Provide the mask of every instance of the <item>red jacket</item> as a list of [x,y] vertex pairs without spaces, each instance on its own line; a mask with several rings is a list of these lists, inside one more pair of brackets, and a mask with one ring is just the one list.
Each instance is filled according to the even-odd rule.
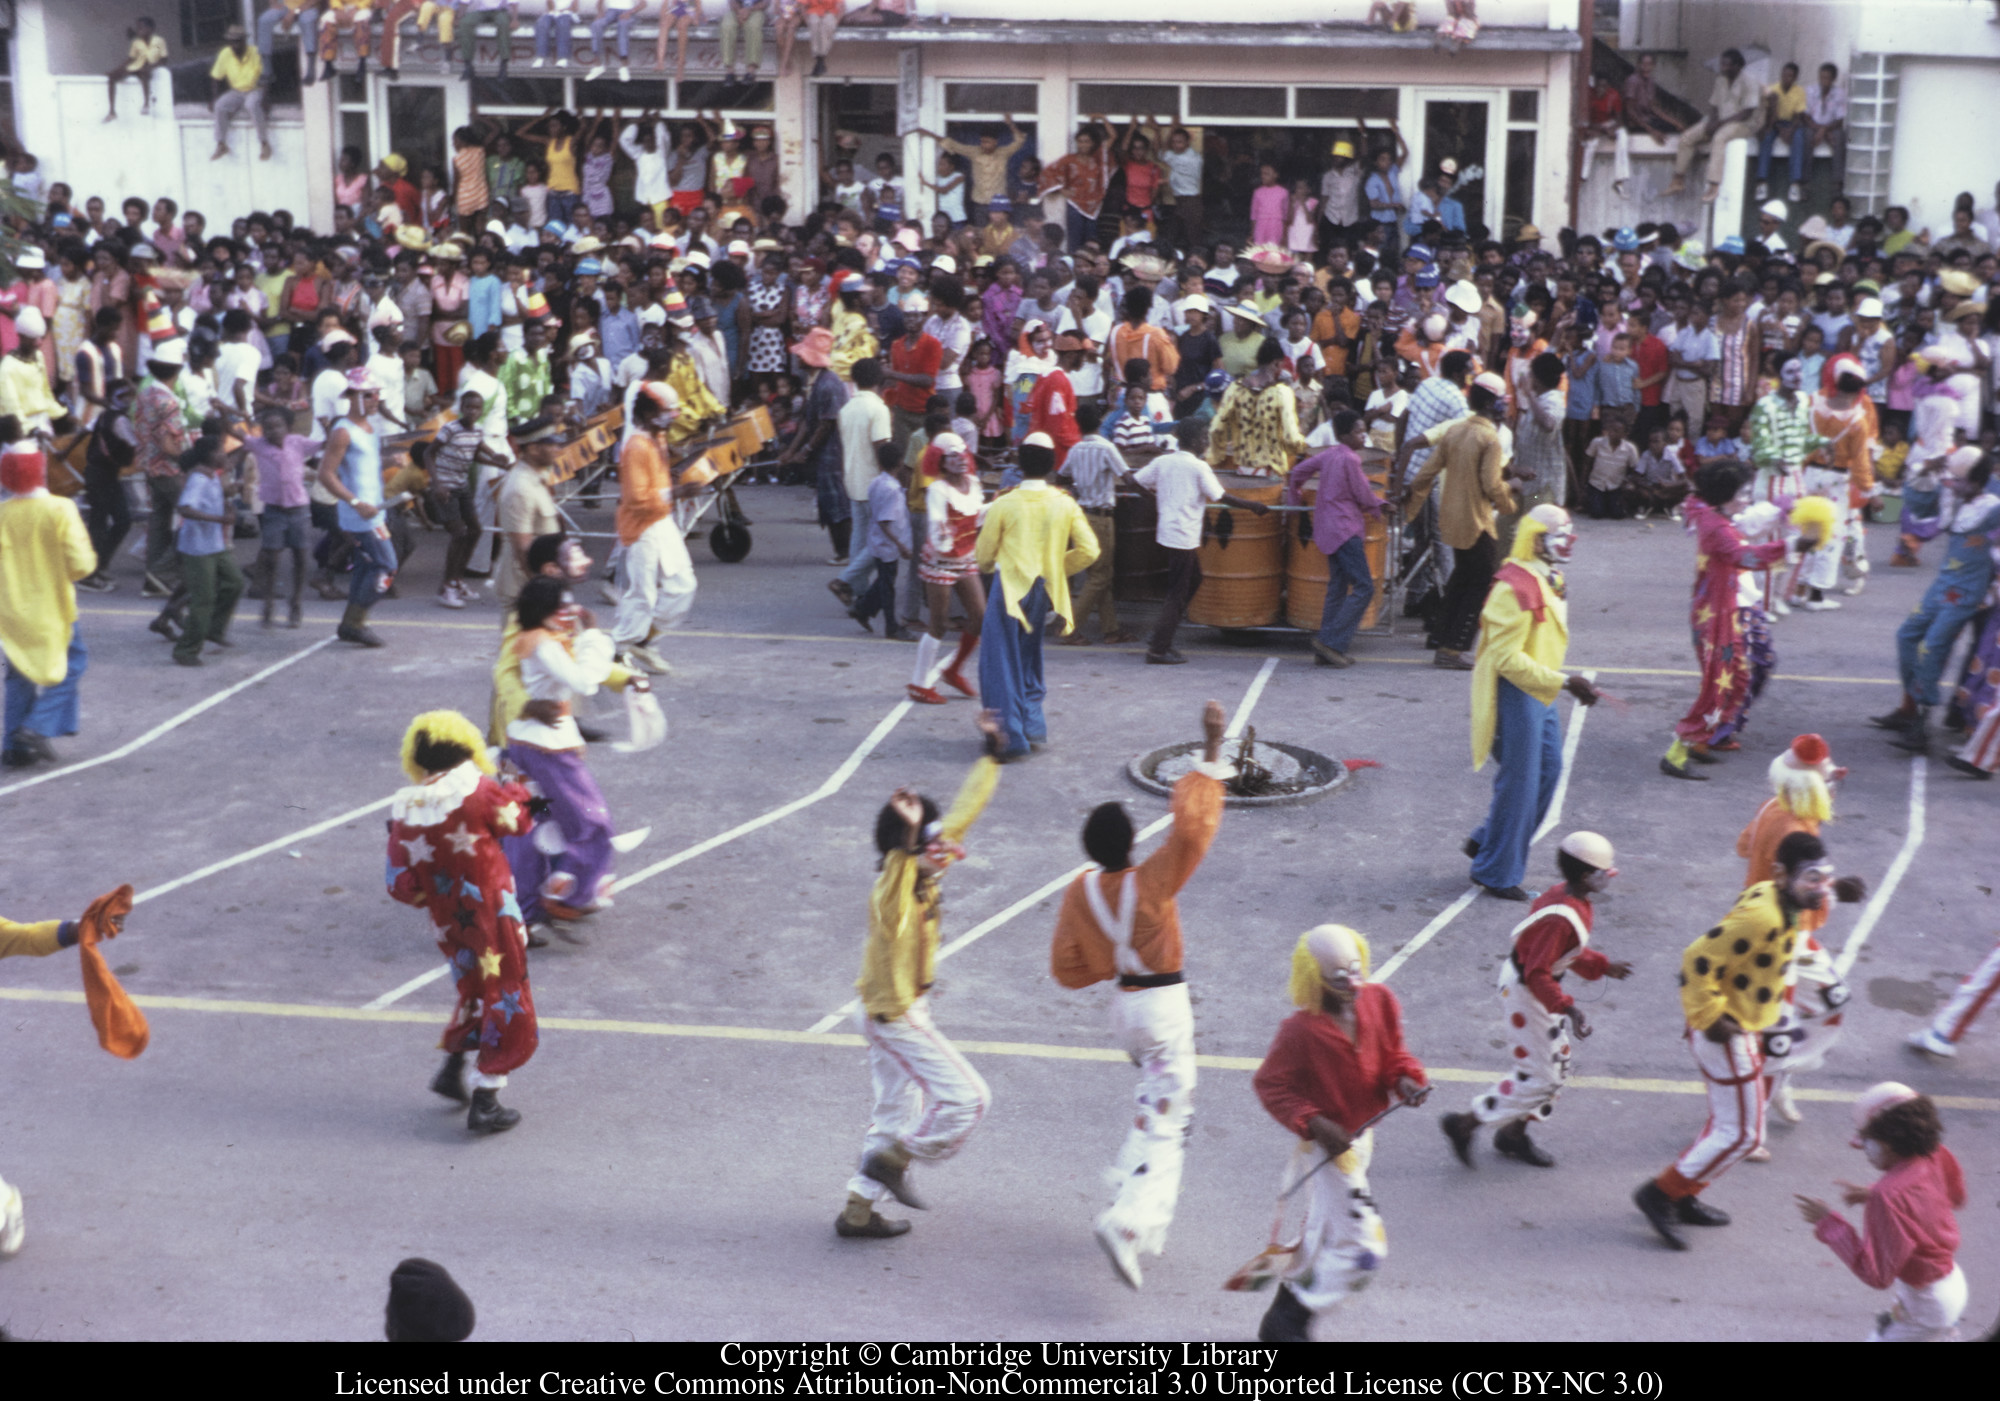
[[1075,419],[1077,397],[1068,375],[1060,370],[1053,370],[1040,377],[1030,395],[1027,405],[1030,418],[1030,432],[1047,432],[1054,446],[1056,470],[1060,470],[1070,447],[1081,439],[1081,431]]
[[[1567,1013],[1575,1001],[1562,990],[1554,964],[1567,955],[1576,952],[1566,971],[1573,971],[1586,980],[1595,981],[1603,977],[1610,962],[1603,954],[1587,948],[1577,952],[1582,944],[1569,920],[1552,914],[1531,925],[1516,938],[1511,952],[1522,980],[1546,1010],[1555,1014]],[[1564,904],[1578,914],[1587,932],[1592,926],[1592,908],[1588,900],[1571,896],[1566,882],[1560,882],[1541,895],[1531,908],[1531,913]]]
[[1921,1288],[1950,1274],[1960,1237],[1953,1209],[1966,1203],[1963,1171],[1950,1151],[1942,1147],[1927,1157],[1908,1159],[1889,1170],[1870,1188],[1864,1214],[1865,1238],[1836,1212],[1821,1219],[1814,1231],[1818,1239],[1827,1244],[1862,1282],[1880,1291],[1896,1280]]
[[1252,1082],[1265,1109],[1285,1128],[1304,1138],[1309,1119],[1322,1114],[1353,1135],[1390,1104],[1395,1083],[1405,1075],[1420,1084],[1427,1083],[1423,1067],[1404,1045],[1399,1002],[1386,987],[1367,983],[1360,988],[1355,1005],[1357,1040],[1351,1042],[1331,1016],[1316,1010],[1302,1010],[1285,1019]]

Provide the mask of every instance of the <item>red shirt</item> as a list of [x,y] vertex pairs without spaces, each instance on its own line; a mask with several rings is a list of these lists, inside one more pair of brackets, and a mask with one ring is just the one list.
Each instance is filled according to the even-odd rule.
[[[1560,1014],[1568,1011],[1574,1002],[1561,988],[1554,966],[1558,960],[1575,952],[1574,960],[1566,968],[1591,982],[1603,977],[1610,961],[1599,952],[1581,947],[1581,941],[1568,919],[1552,914],[1527,927],[1514,941],[1512,956],[1526,986],[1548,1012]],[[1571,896],[1566,883],[1558,883],[1536,899],[1530,914],[1560,904],[1576,912],[1587,931],[1592,927],[1592,908],[1589,901]]]
[[1612,125],[1621,120],[1624,112],[1624,101],[1619,89],[1607,84],[1591,92],[1588,101],[1589,121],[1592,126]]
[[[890,343],[889,368],[895,372],[935,377],[940,368],[943,349],[939,341],[927,334],[920,334],[914,345],[905,337],[899,336]],[[890,380],[884,383],[880,394],[891,407],[908,413],[921,415],[934,388]]]
[[[1648,335],[1639,341],[1634,355],[1639,380],[1665,375],[1669,367],[1669,355],[1664,343],[1658,336]],[[1641,389],[1641,406],[1661,405],[1665,379],[1661,377],[1657,382]]]
[[1265,1109],[1288,1130],[1304,1138],[1308,1121],[1317,1114],[1331,1119],[1351,1135],[1388,1107],[1395,1084],[1404,1075],[1421,1084],[1427,1083],[1422,1065],[1404,1046],[1399,1002],[1386,987],[1367,983],[1359,989],[1355,1006],[1357,1041],[1350,1041],[1331,1016],[1319,1011],[1300,1010],[1284,1021],[1252,1082]]
[[1056,469],[1061,469],[1070,447],[1080,440],[1081,432],[1075,418],[1077,396],[1067,375],[1062,370],[1053,370],[1041,376],[1031,393],[1027,405],[1030,417],[1030,431],[1047,433],[1054,444]]
[[417,188],[406,179],[398,177],[390,182],[388,188],[401,214],[404,223],[414,226],[421,225],[420,197]]
[[1951,1272],[1959,1237],[1953,1208],[1965,1205],[1966,1191],[1962,1168],[1948,1149],[1940,1147],[1930,1156],[1905,1160],[1889,1170],[1869,1190],[1864,1216],[1865,1238],[1836,1212],[1823,1218],[1814,1229],[1816,1237],[1833,1249],[1859,1280],[1876,1290],[1887,1289],[1896,1279],[1918,1288],[1935,1282]]

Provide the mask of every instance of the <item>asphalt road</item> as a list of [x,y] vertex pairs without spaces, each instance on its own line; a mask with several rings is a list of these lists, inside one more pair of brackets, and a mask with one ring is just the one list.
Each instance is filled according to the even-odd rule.
[[[9,918],[64,916],[122,880],[143,897],[111,961],[152,1018],[152,1048],[129,1064],[96,1049],[70,955],[0,967],[0,1171],[28,1197],[27,1248],[0,1267],[0,1327],[28,1339],[376,1337],[388,1269],[409,1253],[445,1261],[479,1305],[479,1338],[1247,1338],[1267,1298],[1218,1288],[1263,1242],[1288,1141],[1251,1095],[1248,1070],[1285,1014],[1286,956],[1301,929],[1338,919],[1368,934],[1379,966],[1451,907],[1468,883],[1458,843],[1484,812],[1490,784],[1468,768],[1466,676],[1435,671],[1413,636],[1365,638],[1354,670],[1321,670],[1296,640],[1185,634],[1191,666],[1148,669],[1135,650],[1049,648],[1051,750],[1009,770],[946,888],[946,940],[984,929],[944,964],[935,1012],[994,1086],[995,1108],[960,1158],[921,1172],[934,1205],[900,1241],[847,1243],[832,1234],[870,1099],[863,1055],[843,1020],[814,1035],[850,998],[864,931],[874,809],[905,781],[946,800],[976,753],[972,702],[897,711],[912,651],[860,633],[833,605],[808,491],[757,487],[751,558],[724,566],[695,546],[702,593],[659,692],[673,729],[664,748],[591,760],[622,829],[652,828],[587,948],[554,947],[533,962],[543,1048],[504,1094],[525,1116],[514,1132],[478,1142],[427,1088],[450,987],[439,979],[384,1001],[438,964],[427,921],[382,893],[382,816],[407,718],[441,704],[483,716],[498,612],[433,607],[438,538],[426,540],[379,619],[385,650],[322,646],[340,605],[312,603],[304,630],[263,632],[251,612],[204,671],[177,669],[145,624],[129,559],[118,595],[85,599],[84,733],[58,744],[67,762],[123,756],[0,796],[16,836],[0,857]],[[1494,971],[1519,907],[1472,900],[1389,978],[1438,1093],[1382,1125],[1373,1177],[1392,1252],[1378,1284],[1321,1326],[1323,1338],[1849,1339],[1882,1304],[1811,1238],[1790,1200],[1865,1174],[1844,1101],[1884,1077],[1949,1097],[1945,1124],[1973,1187],[1961,1220],[1975,1327],[2000,1304],[2000,1027],[1980,1025],[1951,1066],[1924,1063],[1900,1044],[1995,938],[1992,790],[1890,750],[1863,718],[1894,703],[1892,631],[1930,575],[1883,569],[1843,610],[1779,623],[1780,668],[1738,755],[1698,786],[1659,777],[1655,761],[1694,688],[1685,614],[1692,542],[1664,522],[1584,524],[1571,584],[1572,658],[1627,704],[1580,713],[1560,830],[1588,825],[1617,844],[1621,876],[1599,911],[1597,944],[1638,972],[1581,994],[1597,1028],[1544,1142],[1561,1162],[1546,1173],[1490,1157],[1467,1173],[1435,1127],[1501,1067]],[[1231,813],[1182,903],[1203,1068],[1179,1221],[1139,1295],[1116,1283],[1089,1234],[1132,1084],[1105,1031],[1105,992],[1066,993],[1045,970],[1055,897],[1028,898],[1081,862],[1081,817],[1106,797],[1125,798],[1142,824],[1166,809],[1122,777],[1132,755],[1195,734],[1204,699],[1238,710],[1269,657],[1277,660],[1246,719],[1264,736],[1381,764],[1317,804]],[[1764,799],[1769,757],[1810,728],[1852,769],[1827,836],[1840,865],[1878,885],[1902,852],[1912,856],[1858,956],[1847,1036],[1765,1166],[1739,1166],[1710,1195],[1737,1218],[1678,1256],[1661,1249],[1627,1198],[1696,1134],[1704,1114],[1680,1031],[1674,976],[1681,947],[1728,906],[1743,877],[1733,839]],[[291,657],[290,663],[149,739],[156,726]],[[1553,838],[1537,846],[1530,884],[1553,880]],[[1844,906],[1829,935],[1847,941],[1860,911]]]

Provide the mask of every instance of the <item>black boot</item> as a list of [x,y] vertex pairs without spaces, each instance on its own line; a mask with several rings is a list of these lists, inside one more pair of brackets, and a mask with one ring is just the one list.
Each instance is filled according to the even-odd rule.
[[1728,1213],[1705,1204],[1697,1196],[1688,1196],[1677,1200],[1674,1204],[1676,1217],[1681,1224],[1709,1227],[1729,1226],[1731,1219]]
[[345,611],[336,633],[337,639],[376,649],[384,645],[384,640],[365,626],[369,609],[350,604]]
[[1448,1113],[1441,1118],[1441,1128],[1449,1140],[1455,1154],[1462,1163],[1469,1168],[1476,1166],[1472,1154],[1472,1148],[1478,1125],[1476,1117],[1469,1113]]
[[431,1083],[430,1088],[434,1093],[461,1104],[469,1104],[469,1097],[463,1082],[465,1059],[463,1052],[455,1052],[447,1057],[443,1065]]
[[904,1205],[913,1209],[927,1209],[926,1203],[921,1200],[908,1179],[909,1154],[898,1146],[887,1150],[870,1154],[864,1158],[860,1169],[863,1175],[882,1184]]
[[1894,731],[1906,731],[1918,720],[1915,708],[1907,709],[1900,708],[1882,715],[1869,717],[1869,723],[1878,728]]
[[467,1125],[469,1130],[478,1134],[489,1134],[503,1132],[515,1126],[521,1119],[520,1111],[501,1106],[497,1099],[497,1089],[479,1088],[473,1091]]
[[1633,1201],[1654,1229],[1671,1248],[1682,1251],[1688,1248],[1675,1226],[1677,1214],[1675,1203],[1656,1182],[1649,1180],[1633,1193]]
[[1311,1341],[1310,1326],[1313,1314],[1296,1296],[1284,1282],[1278,1285],[1272,1303],[1260,1322],[1257,1340],[1268,1343]]
[[1494,1139],[1494,1148],[1501,1154],[1537,1167],[1551,1167],[1555,1165],[1554,1158],[1533,1142],[1528,1133],[1526,1120],[1515,1120],[1498,1131]]
[[1930,746],[1926,721],[1927,708],[1919,707],[1908,727],[1888,741],[1892,746],[1914,754],[1926,754]]

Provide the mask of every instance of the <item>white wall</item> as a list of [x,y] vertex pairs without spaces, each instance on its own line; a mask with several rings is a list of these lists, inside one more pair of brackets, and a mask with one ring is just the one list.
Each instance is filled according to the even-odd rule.
[[1892,163],[1891,202],[1909,206],[1913,227],[1930,227],[1938,236],[1949,232],[1952,201],[1960,191],[1972,191],[1980,208],[1990,204],[1996,179],[2000,179],[2000,147],[1987,140],[1954,140],[1950,134],[1988,133],[2000,122],[2000,77],[1991,61],[1912,60],[1903,62]]
[[[1256,7],[1234,12],[1209,0],[915,0],[913,9],[923,18],[947,13],[955,20],[1130,22],[1140,25],[1222,22],[1270,24],[1358,24],[1366,21],[1372,0],[1265,0]],[[1481,24],[1533,28],[1575,27],[1577,0],[1482,0],[1479,9]],[[1418,0],[1419,25],[1430,29],[1445,19],[1444,0]]]

